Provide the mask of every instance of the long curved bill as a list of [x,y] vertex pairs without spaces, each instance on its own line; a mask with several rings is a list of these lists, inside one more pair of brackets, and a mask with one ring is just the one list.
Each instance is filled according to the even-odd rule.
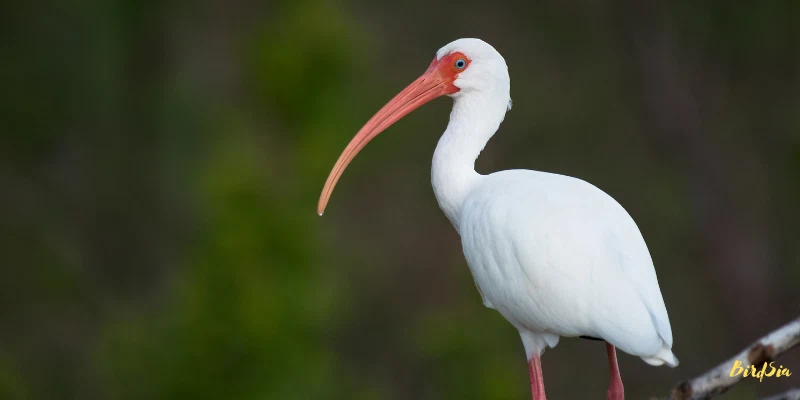
[[426,72],[397,95],[375,114],[358,132],[353,138],[340,156],[329,175],[323,189],[318,203],[317,212],[321,216],[324,212],[335,186],[345,169],[361,149],[365,147],[372,139],[410,112],[433,99],[446,94],[451,94],[458,90],[448,83],[435,68],[436,59]]

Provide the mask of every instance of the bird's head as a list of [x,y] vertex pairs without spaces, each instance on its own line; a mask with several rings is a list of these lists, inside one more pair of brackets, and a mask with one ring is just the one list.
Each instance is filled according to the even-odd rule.
[[457,98],[473,93],[508,96],[510,84],[507,67],[504,59],[490,44],[478,39],[459,39],[441,48],[425,72],[378,111],[361,129],[350,142],[337,161],[328,177],[320,197],[317,210],[319,215],[323,214],[328,201],[337,182],[347,166],[360,150],[377,135],[413,110],[438,97],[446,95]]
[[[454,72],[452,76],[453,80],[451,84],[455,91],[449,95],[456,97],[473,92],[494,92],[499,91],[508,93],[510,86],[510,81],[507,66],[503,57],[489,44],[479,39],[466,38],[454,41],[443,47],[438,51],[432,65],[445,71],[449,65]],[[458,60],[465,60],[463,64]],[[462,69],[458,67],[464,65]]]

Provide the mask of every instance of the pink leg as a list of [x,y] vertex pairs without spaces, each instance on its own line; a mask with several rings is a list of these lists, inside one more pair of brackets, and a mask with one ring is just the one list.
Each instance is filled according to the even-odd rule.
[[534,354],[529,363],[529,369],[531,385],[532,395],[532,400],[546,400],[540,357],[538,354]]
[[624,390],[618,366],[615,348],[612,344],[606,343],[610,372],[610,383],[607,395],[608,400],[624,400]]

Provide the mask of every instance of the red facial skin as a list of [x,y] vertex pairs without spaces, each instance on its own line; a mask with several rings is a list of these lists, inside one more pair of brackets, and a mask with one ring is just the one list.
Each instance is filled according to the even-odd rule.
[[[462,53],[460,52],[454,52],[445,56],[440,60],[434,59],[426,72],[426,74],[435,70],[439,75],[450,87],[449,89],[454,91],[446,94],[457,93],[460,89],[454,86],[453,82],[457,79],[458,75],[469,67],[471,60]],[[465,66],[459,69],[455,64],[460,59],[465,61]]]
[[[461,90],[453,84],[460,73],[465,71],[472,61],[460,52],[453,52],[438,60],[434,58],[426,72],[393,98],[370,119],[353,138],[340,156],[328,177],[320,197],[317,210],[319,215],[322,215],[338,180],[347,166],[361,149],[371,140],[394,123],[415,109],[435,98],[455,93]],[[466,64],[461,68],[457,68],[456,64],[462,58]]]

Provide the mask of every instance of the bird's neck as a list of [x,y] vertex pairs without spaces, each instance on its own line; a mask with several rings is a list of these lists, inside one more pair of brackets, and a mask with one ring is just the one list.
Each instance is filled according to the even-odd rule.
[[454,104],[447,129],[440,139],[433,157],[432,174],[432,183],[435,195],[440,207],[457,230],[459,229],[460,213],[464,199],[472,187],[482,176],[475,171],[474,163],[488,141],[494,134],[502,121],[509,106],[510,97],[507,88],[505,91],[499,90],[495,93],[464,93],[454,97]]

